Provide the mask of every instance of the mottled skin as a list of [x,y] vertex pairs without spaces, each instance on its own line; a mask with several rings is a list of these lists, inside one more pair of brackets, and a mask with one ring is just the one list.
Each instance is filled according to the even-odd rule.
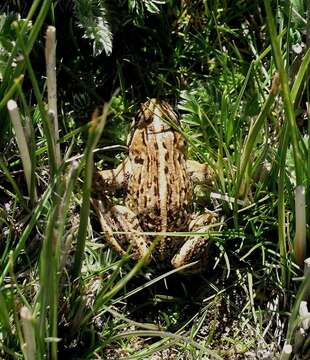
[[[210,170],[205,166],[194,161],[186,160],[186,147],[185,140],[181,134],[173,128],[179,123],[177,117],[168,103],[155,99],[151,99],[142,105],[140,111],[137,116],[128,141],[129,153],[127,158],[116,169],[103,171],[95,173],[94,186],[97,194],[108,193],[118,188],[126,189],[125,206],[114,206],[106,201],[93,200],[94,206],[99,216],[100,222],[109,244],[120,254],[124,254],[130,244],[135,258],[140,258],[146,253],[151,239],[144,235],[128,234],[135,231],[169,232],[182,231],[205,231],[207,226],[214,218],[208,213],[196,217],[192,216],[193,186],[197,183],[210,182],[211,176]],[[202,259],[205,255],[209,242],[206,237],[192,237],[188,239],[181,237],[161,237],[154,256],[161,261],[171,261],[174,267],[179,267],[189,262]],[[127,234],[114,234],[115,231],[127,232]]]

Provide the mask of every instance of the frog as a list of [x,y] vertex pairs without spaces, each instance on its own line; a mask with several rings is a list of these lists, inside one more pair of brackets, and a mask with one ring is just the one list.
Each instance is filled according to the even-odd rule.
[[[92,199],[93,206],[96,212],[107,242],[118,254],[122,256],[128,253],[129,248],[132,256],[136,260],[144,258],[148,252],[153,236],[144,233],[160,234],[159,240],[152,255],[154,260],[163,264],[170,264],[175,268],[180,268],[191,263],[196,263],[195,272],[200,271],[204,267],[208,257],[208,253],[211,242],[206,233],[217,220],[215,213],[205,209],[203,214],[193,213],[194,187],[198,184],[212,184],[213,172],[209,166],[187,158],[187,146],[185,136],[179,131],[181,122],[169,102],[152,98],[141,105],[139,112],[136,116],[128,138],[128,156],[114,169],[95,171],[93,183],[93,191],[97,197]],[[106,197],[117,190],[122,190],[126,193],[124,205],[114,204]],[[194,232],[197,234],[186,236],[173,236],[181,232]]]

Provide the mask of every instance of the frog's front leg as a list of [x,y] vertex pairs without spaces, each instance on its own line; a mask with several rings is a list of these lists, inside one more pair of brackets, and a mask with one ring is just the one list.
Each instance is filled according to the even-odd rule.
[[131,167],[130,163],[129,158],[126,158],[116,169],[112,169],[100,171],[95,171],[93,179],[93,191],[100,194],[113,191],[119,189],[127,189],[128,183],[131,173]]
[[[200,272],[204,267],[207,261],[209,249],[211,242],[209,237],[205,235],[200,236],[196,235],[188,238],[173,258],[171,262],[174,267],[178,268],[182,266],[193,262],[198,261],[197,265],[192,266],[194,267],[189,268],[189,272],[193,273]],[[189,225],[189,231],[198,233],[202,233],[206,232],[210,229],[210,225],[215,223],[217,221],[217,217],[214,213],[207,211],[206,213],[199,215],[194,215],[192,220]]]
[[148,238],[142,234],[143,231],[135,214],[128,208],[124,206],[108,204],[103,200],[92,199],[92,203],[98,217],[102,229],[109,245],[119,254],[123,256],[128,252],[132,255],[135,260],[140,259],[146,255],[148,250]]
[[190,177],[194,185],[199,184],[205,185],[206,184],[210,185],[212,181],[213,177],[213,171],[208,165],[204,164],[202,164],[194,160],[187,160],[186,163],[186,168],[188,176]]

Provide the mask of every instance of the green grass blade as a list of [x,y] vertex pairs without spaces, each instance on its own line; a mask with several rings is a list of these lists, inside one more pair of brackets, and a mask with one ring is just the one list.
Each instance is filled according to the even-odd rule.
[[91,188],[92,184],[93,166],[94,168],[93,159],[93,151],[97,145],[98,142],[104,128],[108,111],[111,101],[105,104],[102,113],[98,118],[94,113],[89,130],[89,135],[87,144],[83,160],[86,167],[85,173],[85,177],[83,187],[83,198],[81,210],[80,215],[80,223],[77,238],[77,244],[76,251],[74,259],[73,274],[73,278],[76,279],[79,277],[81,271],[84,254],[87,231],[88,219],[90,206]]
[[0,291],[0,321],[1,327],[3,327],[9,335],[10,333],[11,335],[11,330],[10,319],[9,315],[10,313],[8,308],[6,299],[4,293],[3,294],[1,289]]
[[0,102],[0,109],[4,108],[7,104],[8,101],[12,98],[15,93],[17,89],[20,85],[24,78],[24,77],[25,76],[21,75],[17,78],[16,78],[10,88],[7,90],[2,99]]
[[301,90],[301,87],[305,78],[305,75],[308,73],[310,61],[310,48],[309,48],[306,53],[299,68],[293,85],[291,89],[291,99],[293,104],[295,104],[297,99],[297,96]]
[[[71,166],[68,176],[59,176],[59,184],[57,185],[58,193],[54,200],[52,209],[48,221],[46,233],[40,258],[40,286],[41,286],[39,302],[40,302],[40,317],[39,324],[40,334],[46,333],[46,337],[53,339],[57,339],[58,323],[58,312],[59,282],[61,275],[60,270],[62,241],[64,229],[73,188],[77,175],[77,162]],[[53,360],[57,358],[57,341],[51,341],[51,352]],[[49,325],[47,329],[45,328],[47,319]]]
[[[192,345],[195,348],[201,351],[201,353],[210,356],[211,359],[222,360],[223,358],[207,348],[201,345],[195,341],[187,337],[180,335],[176,335],[176,334],[163,331],[156,331],[139,330],[135,331],[125,332],[117,335],[111,338],[111,341],[114,341],[120,338],[122,338],[132,336],[144,336],[146,337],[153,336],[151,337],[169,338],[176,341],[180,343],[184,343]],[[136,358],[134,357],[129,357],[132,358]]]
[[[52,182],[48,187],[44,193],[36,208],[34,209],[33,214],[29,222],[22,233],[14,249],[12,258],[14,263],[23,249],[26,241],[31,233],[31,232],[36,225],[38,220],[50,199],[50,197],[54,188],[54,184]],[[0,286],[2,285],[4,280],[9,270],[9,259],[0,276]]]
[[[16,44],[13,49],[7,65],[4,71],[3,80],[0,87],[0,94],[5,94],[10,82],[15,78],[19,78],[24,69],[24,63],[19,63],[14,72],[12,69],[12,64],[15,59],[18,49],[18,44]],[[51,4],[53,0],[44,0],[37,17],[30,32],[29,37],[27,43],[27,54],[29,55],[38,36]],[[28,25],[28,21],[30,21],[37,10],[37,9],[40,4],[41,0],[34,0],[29,11],[25,21],[21,28],[21,33],[22,37],[25,32]],[[13,93],[11,93],[9,98],[13,97]],[[1,100],[0,108],[5,105],[1,106],[2,102]],[[4,104],[9,100],[7,99]],[[16,88],[13,89],[16,90]]]
[[235,189],[235,197],[234,212],[236,218],[237,212],[237,200],[240,195],[247,195],[245,194],[240,194],[240,190],[248,188],[248,186],[246,183],[247,180],[245,175],[247,167],[251,158],[254,147],[257,141],[258,134],[259,134],[270,111],[275,99],[279,89],[278,78],[277,74],[275,74],[272,83],[271,89],[269,95],[264,103],[259,115],[250,129],[246,139],[245,144],[242,151]]
[[3,158],[4,157],[0,156],[0,167],[7,179],[13,188],[15,192],[16,196],[18,200],[27,211],[29,211],[29,209],[27,205],[19,188],[14,179],[10,173],[9,169],[7,167],[6,163]]
[[289,87],[288,76],[284,64],[278,37],[277,34],[273,16],[269,0],[264,0],[265,8],[266,9],[267,21],[270,34],[271,42],[275,63],[278,70],[280,79],[282,96],[283,97],[284,107],[286,118],[290,128],[293,149],[295,170],[296,174],[296,179],[297,185],[302,185],[303,178],[302,163],[302,158],[299,147],[298,141],[298,137],[299,133],[296,123],[295,114],[293,104]]
[[50,123],[46,112],[44,104],[42,100],[42,97],[36,77],[35,73],[32,67],[29,56],[27,52],[26,46],[22,37],[17,22],[15,27],[18,40],[23,52],[25,62],[28,72],[33,88],[36,99],[39,109],[42,121],[44,132],[46,138],[48,149],[48,159],[49,159],[51,175],[53,176],[56,171],[56,159],[54,141]]

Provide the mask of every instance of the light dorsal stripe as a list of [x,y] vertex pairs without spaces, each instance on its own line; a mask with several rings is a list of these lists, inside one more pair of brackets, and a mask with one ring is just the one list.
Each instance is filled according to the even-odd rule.
[[153,123],[155,135],[155,140],[158,146],[158,158],[159,162],[158,171],[158,179],[159,191],[160,207],[161,231],[167,231],[167,195],[168,197],[167,190],[167,178],[165,172],[166,161],[165,160],[165,150],[163,146],[162,135],[163,137],[162,130],[162,112],[161,107],[154,103],[154,118]]

